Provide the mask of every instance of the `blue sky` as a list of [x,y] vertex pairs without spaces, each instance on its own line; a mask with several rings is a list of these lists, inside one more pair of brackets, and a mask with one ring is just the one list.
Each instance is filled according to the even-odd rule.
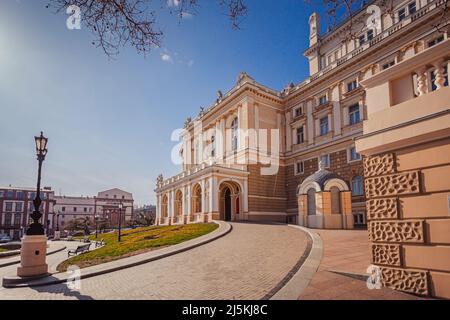
[[56,15],[45,7],[47,0],[0,0],[0,185],[35,186],[36,166],[33,137],[42,130],[49,139],[49,152],[44,164],[43,183],[66,195],[94,195],[101,190],[116,187],[132,192],[137,204],[155,203],[154,188],[157,175],[162,172],[166,178],[178,173],[180,169],[171,162],[171,151],[176,142],[170,140],[172,131],[182,126],[186,118],[197,114],[201,106],[208,106],[215,100],[217,90],[227,91],[235,82],[240,71],[245,71],[258,81],[274,89],[281,89],[290,82],[301,82],[308,74],[307,60],[301,55],[308,44],[308,16],[315,10],[320,10],[321,1],[308,5],[302,0],[247,0],[249,15],[242,21],[241,30],[233,30],[218,1],[204,0],[195,15],[182,21],[164,11],[160,12],[157,22],[164,33],[162,48],[153,50],[146,58],[130,48],[124,48],[114,60],[108,59],[100,49],[91,45],[93,37],[87,29],[69,30],[65,27],[67,16],[63,13]]

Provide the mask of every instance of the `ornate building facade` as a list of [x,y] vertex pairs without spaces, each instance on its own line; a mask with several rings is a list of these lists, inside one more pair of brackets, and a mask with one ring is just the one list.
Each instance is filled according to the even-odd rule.
[[[224,95],[219,90],[216,102],[208,108],[202,109],[196,118],[187,120],[181,138],[182,173],[168,179],[158,178],[156,190],[157,196],[157,224],[171,224],[209,221],[215,219],[289,222],[317,228],[351,228],[367,225],[363,171],[363,159],[356,149],[355,142],[363,133],[363,124],[368,118],[366,89],[362,84],[365,80],[399,65],[412,55],[431,47],[441,47],[447,42],[448,30],[445,22],[441,31],[432,26],[440,17],[440,7],[445,1],[418,0],[414,1],[394,1],[392,11],[382,11],[378,18],[379,25],[366,24],[367,16],[375,13],[365,8],[358,13],[357,35],[349,37],[348,22],[342,24],[336,29],[321,36],[319,16],[314,12],[310,17],[310,46],[304,53],[309,62],[310,76],[298,85],[291,84],[279,93],[261,84],[244,72],[240,74],[234,87]],[[401,101],[408,94],[415,94],[424,81],[420,75],[412,77],[415,87],[405,94],[402,81],[395,82],[393,90],[400,92],[392,98]],[[428,78],[428,86],[434,86],[433,79]],[[447,80],[447,67],[441,75]]]

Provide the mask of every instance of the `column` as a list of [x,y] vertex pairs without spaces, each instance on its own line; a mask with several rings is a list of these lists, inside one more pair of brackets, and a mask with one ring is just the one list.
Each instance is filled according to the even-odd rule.
[[218,212],[217,199],[217,189],[216,191],[217,178],[212,176],[209,179],[209,207],[210,211],[209,216],[210,214],[209,220],[215,219],[219,218],[215,216]]
[[242,200],[242,204],[243,204],[241,212],[242,216],[243,214],[243,219],[248,220],[249,209],[248,198],[248,181],[247,179],[243,181]]
[[169,219],[169,224],[171,224],[173,223],[174,215],[175,217],[174,211],[175,207],[174,190],[171,190],[169,193],[169,208],[170,208],[168,213]]

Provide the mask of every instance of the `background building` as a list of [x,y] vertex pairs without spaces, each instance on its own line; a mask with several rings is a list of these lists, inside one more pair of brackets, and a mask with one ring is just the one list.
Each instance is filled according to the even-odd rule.
[[[34,210],[33,200],[36,196],[36,188],[26,188],[8,186],[10,187],[0,187],[0,234],[4,234],[9,235],[12,239],[19,240],[25,233],[30,220],[30,215]],[[45,187],[41,189],[41,201],[42,199],[41,209],[42,215],[41,222],[44,226],[46,232],[53,227],[52,226],[51,215],[55,201],[54,196],[54,191],[49,187]]]
[[122,223],[131,220],[133,213],[133,209],[134,201],[131,193],[115,188],[100,192],[95,196],[91,197],[62,196],[56,196],[54,209],[51,216],[52,226],[53,224],[56,230],[56,224],[59,224],[60,231],[64,229],[64,225],[69,221],[76,219],[88,217],[94,222],[95,217],[101,218],[104,221],[108,221],[108,225],[112,227],[117,227],[119,220],[119,204],[122,203],[123,207],[122,211],[121,211]]

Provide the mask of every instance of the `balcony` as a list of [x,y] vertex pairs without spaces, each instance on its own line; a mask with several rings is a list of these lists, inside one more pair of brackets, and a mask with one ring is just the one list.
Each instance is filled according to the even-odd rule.
[[247,171],[244,170],[244,165],[232,163],[233,164],[225,163],[219,163],[221,164],[213,163],[202,163],[180,173],[170,178],[157,182],[157,190],[162,190],[169,189],[175,185],[182,184],[193,179],[201,177],[201,176],[210,175],[215,172],[221,172],[226,171],[226,173],[231,175],[235,174],[239,176],[243,174],[247,175]]
[[449,70],[450,52],[450,38],[430,48],[426,49],[395,65],[361,82],[366,89],[367,99],[368,120],[364,121],[363,130],[363,136],[357,139],[356,143],[358,151],[367,154],[374,154],[382,150],[399,148],[406,143],[423,143],[431,139],[444,138],[450,136],[450,89],[448,85],[448,75],[445,70]]

